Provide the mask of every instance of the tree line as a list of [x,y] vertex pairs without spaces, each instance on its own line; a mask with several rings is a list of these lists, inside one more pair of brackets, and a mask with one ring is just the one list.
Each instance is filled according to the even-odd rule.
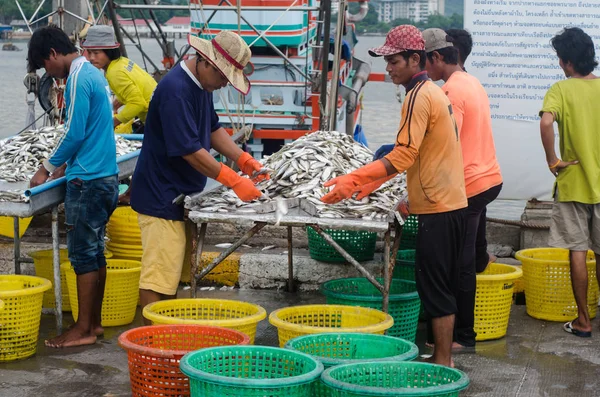
[[[446,16],[438,14],[431,14],[426,22],[415,22],[408,19],[400,18],[387,23],[378,21],[378,14],[375,7],[369,2],[369,11],[366,17],[361,21],[355,24],[357,34],[363,34],[386,33],[393,27],[405,24],[415,25],[420,29],[434,28],[449,29],[463,29],[463,15],[455,13],[450,16]],[[359,5],[356,1],[349,4],[349,11],[354,14],[359,12]]]

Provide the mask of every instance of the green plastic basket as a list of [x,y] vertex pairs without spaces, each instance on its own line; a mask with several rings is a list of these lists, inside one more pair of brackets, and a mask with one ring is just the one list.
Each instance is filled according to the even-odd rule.
[[[323,363],[325,369],[336,365],[366,361],[390,360],[399,361],[410,361],[417,357],[418,349],[415,344],[399,338],[381,335],[354,333],[329,333],[303,336],[287,341],[286,348],[302,352],[310,355]],[[315,386],[314,397],[329,397],[329,390],[320,380]]]
[[405,222],[402,229],[402,234],[399,249],[401,250],[412,249],[416,249],[416,241],[418,229],[418,219],[417,215],[410,215]]
[[[331,236],[336,243],[337,243],[357,261],[365,261],[373,259],[376,245],[377,233],[361,231],[350,231],[330,229],[326,229],[325,232]],[[307,227],[309,251],[311,258],[319,261],[337,263],[346,261],[335,249],[316,232],[311,227]]]
[[[415,342],[421,303],[416,287],[416,283],[412,281],[393,279],[390,290],[389,305],[389,313],[394,319],[394,326],[387,331],[388,335],[405,339],[411,342]],[[347,278],[331,280],[322,284],[320,290],[327,298],[327,304],[359,306],[382,310],[382,294],[365,278]],[[383,279],[378,279],[379,283],[383,283]]]
[[227,346],[203,349],[186,354],[180,361],[180,370],[190,378],[191,397],[211,396],[216,397],[256,397],[273,396],[296,397],[312,397],[314,384],[319,377],[323,370],[323,364],[309,355],[287,349],[259,346]]
[[406,397],[428,396],[445,397],[455,397],[469,385],[469,378],[463,371],[439,365],[415,362],[386,361],[388,362],[365,362],[348,364],[332,367],[323,373],[321,379],[328,388],[331,397],[399,396]]
[[408,249],[406,250],[399,250],[396,257],[396,261],[394,270],[393,274],[393,278],[407,280],[411,281],[415,281],[415,260],[416,254],[414,249]]

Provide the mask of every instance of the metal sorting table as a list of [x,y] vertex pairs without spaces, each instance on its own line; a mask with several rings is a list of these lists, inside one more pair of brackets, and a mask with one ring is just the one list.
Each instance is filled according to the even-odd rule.
[[[14,217],[14,252],[15,274],[21,274],[21,263],[32,263],[33,259],[21,257],[20,250],[21,240],[19,236],[19,219],[33,216],[51,209],[52,215],[53,274],[54,278],[53,284],[55,293],[55,310],[57,330],[60,334],[62,327],[62,300],[60,274],[59,240],[58,225],[58,205],[64,201],[66,189],[66,178],[62,177],[33,188],[25,190],[25,195],[29,198],[29,202],[0,202],[0,216],[9,216]],[[119,179],[123,179],[132,175],[136,165],[140,150],[132,152],[117,158],[117,162],[119,169]],[[15,183],[0,183],[0,190],[24,189],[30,182],[19,182]],[[129,135],[128,139],[136,139],[135,135]]]
[[[343,218],[322,218],[311,215],[301,199],[300,206],[289,209],[288,213],[280,218],[278,226],[276,213],[221,213],[194,211],[189,212],[188,219],[195,223],[193,230],[191,274],[191,284],[192,297],[196,297],[196,283],[210,272],[249,239],[256,234],[266,225],[273,225],[287,228],[288,252],[288,291],[294,292],[294,281],[292,227],[310,227],[322,237],[381,292],[383,296],[383,311],[387,313],[389,301],[389,294],[396,256],[400,242],[403,220],[398,216],[394,216],[392,220],[370,220]],[[337,229],[358,231],[379,232],[384,233],[384,247],[383,284],[349,254],[326,233],[323,229]],[[244,235],[223,252],[197,275],[201,258],[206,230],[208,223],[224,223],[250,227]],[[392,230],[394,232],[393,243],[391,241]]]

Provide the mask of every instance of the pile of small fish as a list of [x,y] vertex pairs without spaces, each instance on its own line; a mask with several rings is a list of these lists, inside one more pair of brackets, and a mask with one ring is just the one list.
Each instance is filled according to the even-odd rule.
[[[374,154],[369,149],[355,142],[349,135],[335,131],[316,131],[284,146],[281,150],[262,160],[264,167],[270,170],[271,179],[260,182],[255,186],[264,193],[260,200],[269,202],[278,198],[297,198],[306,200],[312,204],[316,210],[316,216],[327,218],[361,218],[367,220],[376,220],[387,219],[404,193],[406,184],[404,173],[385,183],[375,192],[361,200],[349,199],[333,205],[326,205],[319,199],[329,192],[330,188],[324,188],[323,184],[330,179],[346,174],[371,162]],[[222,187],[209,194],[194,198],[194,196],[186,198],[186,208],[203,212],[236,213],[249,213],[253,210],[247,207],[257,203],[245,203],[238,198],[233,191]]]
[[[20,182],[29,181],[38,169],[42,161],[50,156],[56,145],[64,133],[64,127],[61,125],[57,127],[43,127],[37,130],[31,130],[25,131],[17,135],[0,141],[0,179],[9,182]],[[139,149],[142,145],[142,141],[131,141],[116,135],[116,149],[117,157]],[[16,190],[0,192],[0,201],[23,201],[22,191]]]

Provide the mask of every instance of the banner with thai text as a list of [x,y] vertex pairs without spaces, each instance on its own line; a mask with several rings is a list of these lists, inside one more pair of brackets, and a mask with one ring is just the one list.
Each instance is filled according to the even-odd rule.
[[464,19],[465,27],[473,36],[474,46],[466,65],[467,71],[479,78],[489,95],[497,153],[504,179],[504,187],[500,197],[507,199],[550,199],[554,178],[547,167],[540,137],[539,124],[539,114],[545,94],[552,84],[565,77],[550,43],[552,37],[566,27],[579,27],[593,38],[597,55],[600,48],[600,0],[577,1],[572,0],[465,0]]

